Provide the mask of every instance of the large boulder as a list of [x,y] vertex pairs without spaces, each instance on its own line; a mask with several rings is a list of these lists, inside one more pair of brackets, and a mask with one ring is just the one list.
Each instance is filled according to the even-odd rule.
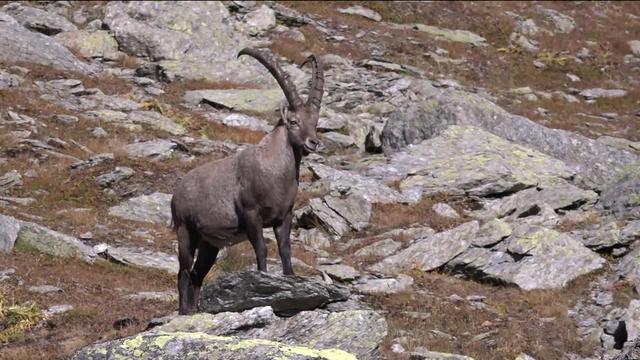
[[106,31],[102,30],[94,31],[78,30],[76,31],[69,31],[58,34],[55,38],[57,40],[68,48],[76,51],[82,56],[86,58],[97,58],[107,60],[115,60],[124,55],[118,49],[118,44],[114,38]]
[[129,199],[124,202],[109,209],[109,215],[121,218],[128,220],[160,224],[169,224],[171,220],[171,211],[170,204],[172,195],[158,192],[148,195],[143,195]]
[[20,228],[20,221],[10,216],[0,215],[0,252],[10,252],[14,245],[18,235]]
[[383,181],[366,176],[360,175],[352,171],[339,170],[326,165],[313,163],[308,166],[318,180],[314,182],[314,187],[328,192],[337,193],[344,193],[345,191],[352,195],[359,196],[372,203],[384,203],[407,202],[408,200],[405,196],[396,190],[385,185]]
[[248,111],[265,114],[270,114],[277,110],[280,103],[284,98],[282,92],[278,87],[271,89],[237,89],[199,90],[187,91],[184,97],[186,102],[193,105],[206,104],[219,108],[237,111]]
[[477,279],[514,284],[525,290],[562,288],[575,278],[601,268],[606,262],[603,258],[588,249],[579,241],[567,234],[562,233],[536,225],[521,224],[513,229],[513,234],[505,240],[492,248],[471,247],[447,264],[447,268],[456,271],[461,271]]
[[312,310],[334,302],[347,300],[350,294],[347,289],[315,280],[296,276],[287,276],[262,272],[246,271],[223,274],[215,282],[204,285],[201,292],[200,310],[211,313],[230,311],[241,311],[260,306],[271,306],[277,314],[290,315],[305,310]]
[[111,30],[118,42],[120,50],[138,57],[146,57],[160,65],[169,78],[178,77],[193,79],[208,79],[214,81],[230,81],[244,83],[264,83],[268,78],[257,62],[246,59],[236,59],[237,52],[243,48],[254,44],[235,23],[225,6],[220,2],[198,2],[143,1],[126,3],[120,2],[111,2],[105,8],[104,22]]
[[409,197],[418,198],[425,194],[445,193],[454,194],[466,194],[476,196],[493,196],[507,194],[531,187],[539,187],[562,183],[576,175],[575,170],[563,162],[526,147],[511,142],[476,127],[454,125],[446,128],[439,135],[391,155],[389,161],[385,164],[371,166],[366,172],[370,175],[383,178],[401,179],[400,190]]
[[40,252],[54,256],[63,257],[73,257],[81,259],[88,262],[93,262],[96,255],[92,248],[86,245],[81,241],[75,237],[58,232],[34,223],[21,221],[20,228],[15,241],[16,246],[20,246],[35,249]]
[[631,152],[611,147],[602,143],[568,131],[547,128],[521,116],[511,114],[492,102],[478,95],[467,92],[450,89],[442,90],[433,89],[430,85],[417,82],[411,86],[423,88],[415,90],[425,99],[400,108],[391,115],[382,132],[382,141],[386,148],[398,149],[440,135],[450,125],[469,125],[481,128],[505,139],[526,146],[577,167],[577,172],[601,185],[611,179],[616,171],[627,165],[639,162],[640,156]]
[[349,359],[377,359],[379,346],[387,332],[387,324],[383,317],[374,311],[364,310],[349,310],[332,313],[325,311],[305,311],[289,318],[278,318],[269,306],[256,308],[239,313],[224,312],[214,315],[203,313],[190,316],[180,316],[163,325],[137,335],[104,343],[92,345],[83,349],[75,355],[74,359],[103,359],[121,357],[132,357],[146,359],[171,358],[180,359],[291,359],[301,360],[308,359],[344,360]]
[[620,217],[635,218],[640,218],[640,164],[629,166],[619,173],[617,178],[606,186],[603,190],[600,196],[600,201],[597,205],[607,213]]
[[53,12],[27,6],[24,6],[18,3],[11,3],[1,8],[1,11],[9,14],[19,23],[30,30],[48,35],[54,35],[66,31],[72,31],[77,30],[77,27],[67,19]]
[[0,12],[0,61],[11,62],[9,63],[21,62],[32,63],[40,65],[50,66],[58,69],[83,73],[88,73],[93,72],[93,67],[82,62],[76,57],[65,47],[46,35],[30,31],[21,25],[12,17],[6,13]]
[[173,274],[177,274],[179,269],[178,260],[177,256],[142,248],[130,247],[121,247],[98,245],[93,249],[97,254],[113,262],[118,263],[123,265],[139,267],[155,269],[167,272]]
[[456,228],[419,239],[414,242],[408,247],[400,251],[394,255],[386,258],[370,267],[370,270],[387,274],[396,274],[402,271],[407,271],[413,269],[418,269],[424,271],[430,271],[439,268],[458,255],[465,251],[471,243],[479,229],[479,225],[477,221],[473,221],[463,224]]

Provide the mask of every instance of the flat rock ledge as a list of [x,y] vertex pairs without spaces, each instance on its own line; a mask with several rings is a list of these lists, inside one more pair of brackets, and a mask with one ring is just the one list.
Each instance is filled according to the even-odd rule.
[[334,360],[357,359],[371,360],[379,358],[378,347],[387,333],[387,324],[382,314],[369,310],[348,310],[333,312],[322,310],[300,312],[293,317],[283,318],[276,316],[270,306],[252,308],[241,313],[227,312],[216,314],[201,313],[188,316],[176,316],[164,324],[142,333],[125,338],[91,345],[80,350],[72,359],[114,359],[125,358],[148,359],[279,359],[321,359]]

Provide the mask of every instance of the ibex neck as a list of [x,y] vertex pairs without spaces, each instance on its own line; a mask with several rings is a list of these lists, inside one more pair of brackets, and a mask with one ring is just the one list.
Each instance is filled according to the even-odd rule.
[[268,148],[268,153],[272,154],[273,159],[276,164],[282,168],[278,169],[284,173],[295,170],[295,176],[296,180],[299,180],[299,170],[302,157],[302,151],[293,147],[289,141],[287,131],[284,125],[276,126],[276,128],[266,136],[261,143]]

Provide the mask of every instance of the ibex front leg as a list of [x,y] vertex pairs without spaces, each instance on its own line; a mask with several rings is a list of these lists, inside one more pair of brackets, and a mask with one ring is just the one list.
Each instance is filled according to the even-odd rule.
[[267,248],[263,237],[262,220],[257,211],[249,211],[245,214],[244,218],[247,236],[253,247],[256,255],[257,266],[257,270],[267,272]]
[[292,211],[289,211],[282,223],[278,226],[274,227],[274,231],[276,238],[278,246],[279,253],[282,263],[283,270],[283,274],[288,275],[294,275],[294,274],[291,262],[290,247],[290,233],[292,221],[293,213]]

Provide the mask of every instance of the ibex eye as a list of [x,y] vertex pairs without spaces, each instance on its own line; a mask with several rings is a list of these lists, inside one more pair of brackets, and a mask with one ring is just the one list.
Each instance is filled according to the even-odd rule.
[[289,121],[290,125],[294,126],[298,125],[298,122],[295,120],[291,120]]

